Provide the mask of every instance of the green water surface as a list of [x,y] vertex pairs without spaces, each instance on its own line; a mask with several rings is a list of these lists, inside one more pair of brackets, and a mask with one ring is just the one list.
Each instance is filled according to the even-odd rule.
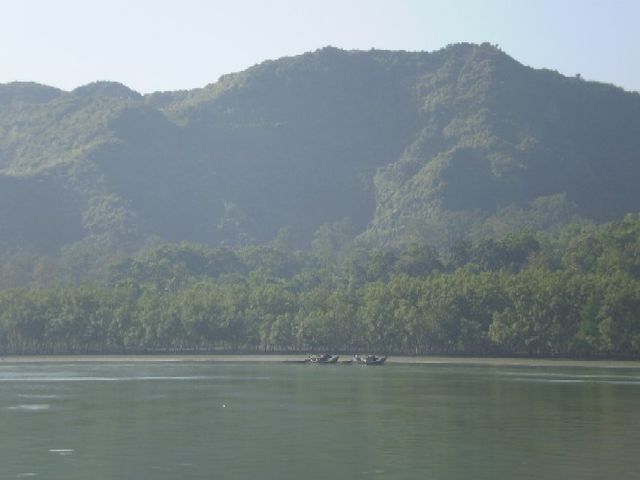
[[640,479],[640,370],[545,368],[447,365],[386,365],[382,367],[263,364],[218,364],[188,363],[76,364],[0,364],[0,479],[30,478],[59,480],[174,479],[358,479]]

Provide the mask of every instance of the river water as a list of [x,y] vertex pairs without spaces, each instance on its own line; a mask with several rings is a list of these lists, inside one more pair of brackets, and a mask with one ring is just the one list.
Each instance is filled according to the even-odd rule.
[[59,480],[176,479],[432,479],[640,479],[640,370],[449,365],[386,365],[381,367],[265,364],[137,363],[0,364],[0,479],[30,478]]

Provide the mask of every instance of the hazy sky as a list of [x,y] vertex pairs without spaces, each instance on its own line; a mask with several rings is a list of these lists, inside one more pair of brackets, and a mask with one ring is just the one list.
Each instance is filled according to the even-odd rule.
[[585,78],[616,84],[630,90],[640,90],[640,0],[252,0],[206,1],[202,0],[0,0],[0,83],[18,80],[34,81],[68,89],[97,80],[116,80],[142,92],[192,88],[216,81],[221,74],[238,71],[266,59],[298,54],[328,45],[349,49],[371,49],[436,50],[448,44],[462,41],[494,43],[526,65],[555,69],[568,76],[579,73]]

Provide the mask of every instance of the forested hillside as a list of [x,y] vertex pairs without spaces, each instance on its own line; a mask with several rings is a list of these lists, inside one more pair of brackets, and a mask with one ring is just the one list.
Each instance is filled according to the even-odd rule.
[[32,83],[0,84],[0,353],[116,353],[329,350],[421,354],[438,353],[640,357],[640,95],[616,87],[523,66],[493,45],[457,44],[436,52],[350,51],[326,48],[299,56],[265,62],[200,89],[142,95],[118,83],[100,81],[68,92]]
[[144,245],[185,241],[236,247],[270,242],[282,228],[289,228],[293,246],[309,249],[312,239],[336,225],[343,229],[333,235],[358,235],[363,245],[404,247],[417,241],[447,250],[456,240],[491,238],[524,228],[553,229],[579,219],[606,221],[640,209],[640,94],[524,66],[491,45],[458,44],[436,52],[350,51],[327,48],[295,57],[268,61],[239,73],[229,75],[199,90],[141,95],[115,82],[98,82],[67,92],[31,83],[0,84],[0,256],[16,263],[25,255],[74,259],[79,276],[122,253],[131,254]]

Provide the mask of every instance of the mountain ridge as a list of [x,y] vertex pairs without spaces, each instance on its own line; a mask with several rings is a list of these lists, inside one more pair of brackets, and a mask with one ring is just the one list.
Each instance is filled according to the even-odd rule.
[[[94,82],[68,92],[28,82],[0,85],[0,181],[15,193],[0,211],[4,232],[29,232],[17,236],[0,232],[0,251],[28,246],[51,254],[68,245],[108,238],[109,248],[135,248],[149,241],[182,241],[234,245],[270,241],[282,227],[291,227],[296,245],[307,247],[319,227],[349,218],[363,243],[393,245],[424,241],[445,248],[460,237],[497,235],[503,230],[544,224],[549,228],[580,216],[600,222],[640,210],[640,195],[634,191],[640,176],[640,95],[613,86],[526,67],[492,45],[457,44],[435,52],[348,51],[327,47],[306,54],[263,62],[244,71],[222,76],[217,82],[190,91],[160,92],[142,95],[117,82]],[[53,221],[45,224],[19,211],[47,211],[44,205],[64,205],[68,215],[54,209],[45,216]],[[51,192],[43,197],[35,193],[44,184]],[[51,234],[58,227],[69,235]],[[60,238],[47,246],[46,237]]]

